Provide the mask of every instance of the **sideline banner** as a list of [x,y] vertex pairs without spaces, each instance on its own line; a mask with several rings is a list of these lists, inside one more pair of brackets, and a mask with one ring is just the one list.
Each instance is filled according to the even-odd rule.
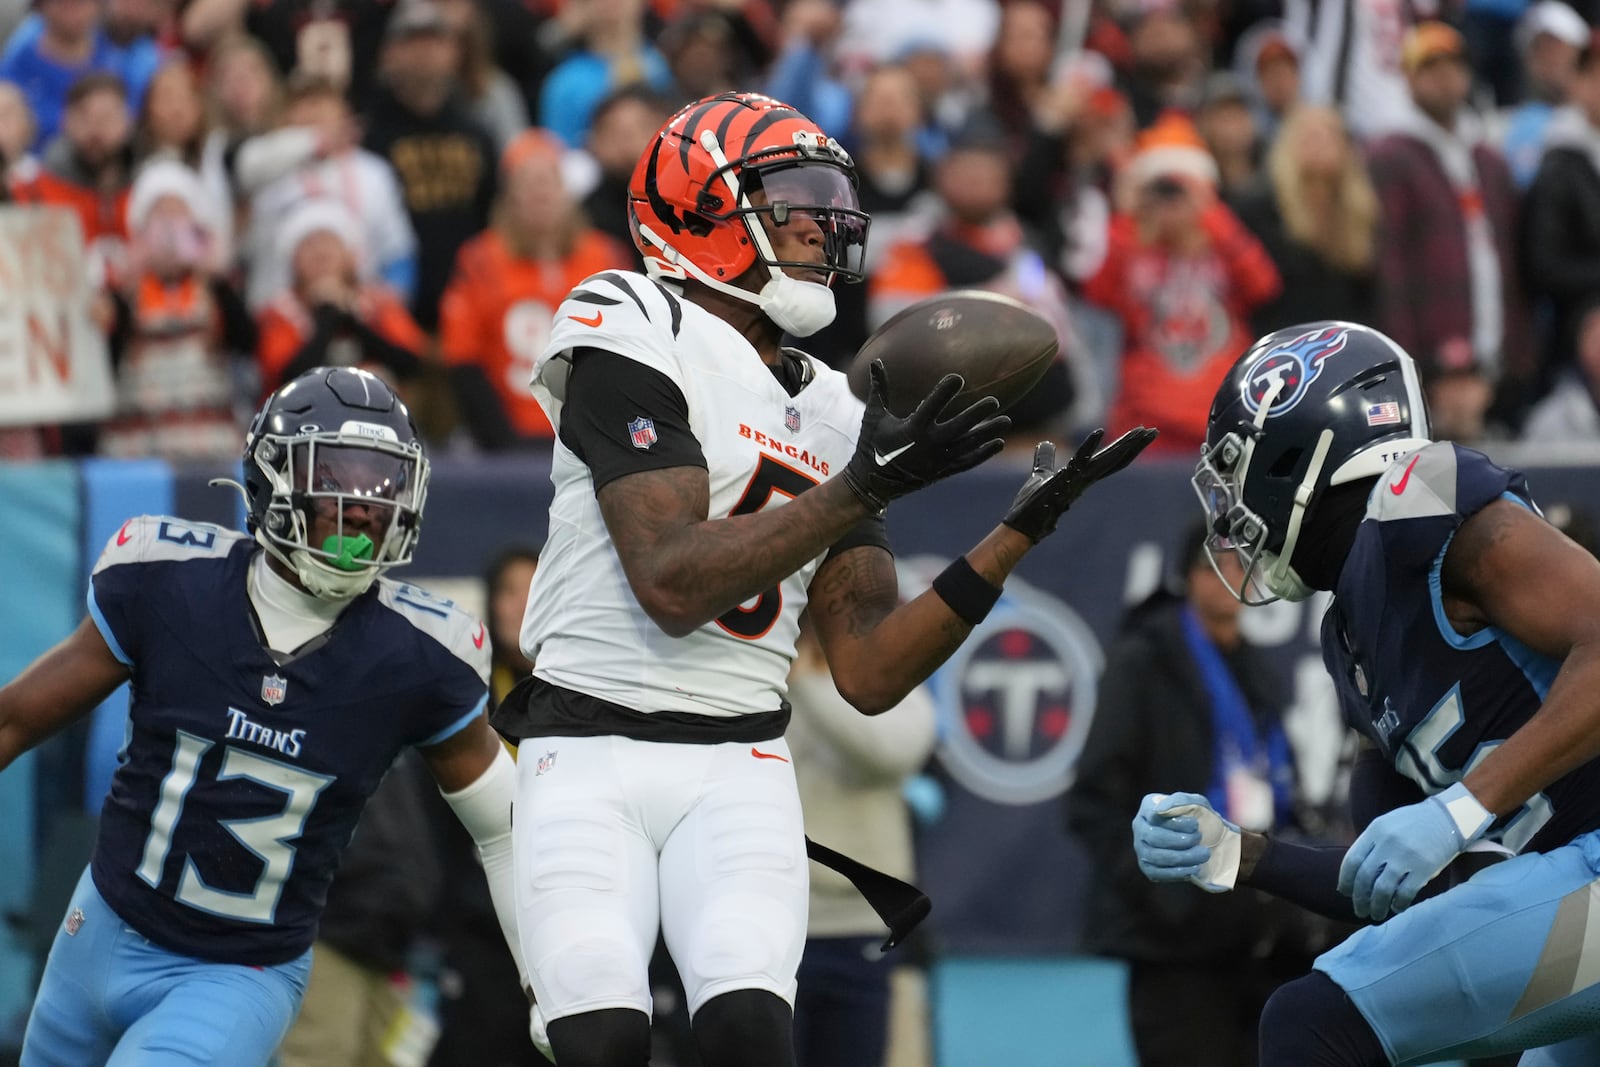
[[7,298],[0,302],[0,427],[95,420],[111,413],[114,401],[111,371],[105,338],[89,317],[89,285],[80,223],[74,212],[62,207],[0,207],[0,286]]

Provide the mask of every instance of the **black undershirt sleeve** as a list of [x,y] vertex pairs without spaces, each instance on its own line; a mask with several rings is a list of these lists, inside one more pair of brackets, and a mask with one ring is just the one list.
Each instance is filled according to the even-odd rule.
[[830,549],[828,554],[829,558],[854,548],[865,546],[876,546],[892,553],[888,540],[883,514],[877,514],[863,520],[845,534]]
[[632,358],[598,348],[575,349],[560,419],[559,437],[590,469],[596,491],[613,480],[629,474],[683,466],[708,467],[700,445],[690,426],[686,400],[680,388],[662,373]]

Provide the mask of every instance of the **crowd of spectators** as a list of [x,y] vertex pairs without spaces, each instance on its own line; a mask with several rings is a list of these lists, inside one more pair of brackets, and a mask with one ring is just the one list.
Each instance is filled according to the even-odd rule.
[[947,287],[981,287],[1021,299],[1057,325],[1062,359],[1015,414],[1019,435],[1151,422],[1164,430],[1156,450],[1191,455],[1221,373],[1256,335],[1299,321],[1341,317],[1380,327],[1417,357],[1439,434],[1457,439],[1600,439],[1600,63],[1589,11],[1555,0],[1354,0],[658,0],[40,0],[0,8],[0,163],[11,202],[63,206],[80,218],[93,292],[92,321],[105,332],[114,370],[117,411],[101,424],[0,429],[0,457],[93,453],[205,460],[232,458],[242,419],[274,385],[315,362],[361,362],[398,384],[436,448],[498,450],[546,442],[551,428],[524,386],[563,292],[589,272],[635,265],[623,195],[635,159],[661,121],[688,99],[732,88],[766,91],[809,113],[853,152],[872,228],[866,284],[840,288],[836,323],[804,344],[827,363],[845,365],[870,331],[907,304]]

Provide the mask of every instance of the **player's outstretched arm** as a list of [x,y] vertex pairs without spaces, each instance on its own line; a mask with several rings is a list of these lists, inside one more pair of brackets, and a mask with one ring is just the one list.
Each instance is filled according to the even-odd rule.
[[1463,784],[1496,817],[1515,811],[1539,791],[1600,754],[1600,562],[1530,510],[1503,499],[1487,506],[1462,525],[1445,557],[1441,577],[1444,596],[1457,598],[1467,614],[1562,663],[1539,711],[1465,777]]
[[129,678],[129,668],[116,658],[92,620],[85,618],[71,635],[36,659],[15,679],[0,689],[0,771],[23,753],[93,709]]
[[1488,505],[1463,522],[1447,549],[1441,568],[1441,596],[1448,623],[1460,633],[1475,633],[1491,625],[1531,649],[1562,663],[1539,711],[1459,781],[1423,801],[1399,808],[1376,819],[1353,843],[1340,870],[1339,891],[1350,894],[1357,914],[1380,919],[1408,907],[1423,886],[1491,828],[1496,817],[1512,813],[1545,787],[1600,754],[1600,563],[1529,509],[1503,498]]
[[938,577],[928,591],[900,606],[892,557],[880,548],[861,546],[828,558],[812,581],[810,612],[840,692],[864,714],[877,714],[895,706],[954,652],[997,600],[1004,581],[1029,549],[1055,529],[1059,517],[1090,485],[1126,467],[1157,435],[1143,427],[1127,432],[1110,446],[1099,448],[1104,431],[1090,433],[1066,467],[1056,467],[1054,445],[1046,441],[1037,447],[1033,469],[1000,526]]
[[893,417],[883,408],[882,366],[877,370],[856,452],[842,474],[798,495],[784,507],[722,517],[709,517],[710,484],[704,468],[688,466],[642,471],[607,482],[597,493],[598,504],[634,595],[650,618],[670,636],[683,636],[781,582],[896,497],[973,466],[999,451],[1006,419],[995,414],[996,402],[987,399],[952,413],[948,408],[963,385],[959,376],[947,376],[907,418]]

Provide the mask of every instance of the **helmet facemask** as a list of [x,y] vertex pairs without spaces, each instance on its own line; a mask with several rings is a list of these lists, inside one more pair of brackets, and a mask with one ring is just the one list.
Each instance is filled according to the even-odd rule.
[[[383,570],[409,562],[418,536],[428,477],[428,463],[418,444],[335,431],[260,436],[246,452],[270,487],[270,500],[255,530],[258,543],[293,570],[309,593],[325,599],[350,599],[366,591]],[[363,423],[363,428],[387,429]]]
[[[1306,510],[1310,505],[1333,436],[1331,431],[1323,431],[1311,463],[1296,492],[1288,529],[1277,551],[1268,548],[1273,533],[1266,521],[1243,502],[1243,487],[1254,449],[1254,438],[1237,432],[1226,433],[1214,446],[1204,448],[1191,483],[1206,512],[1207,535],[1205,549],[1214,571],[1230,592],[1246,606],[1261,606],[1283,599],[1295,602],[1309,598],[1314,591],[1292,568],[1291,562]],[[1220,560],[1230,554],[1237,558],[1242,573],[1236,579],[1225,573]]]

